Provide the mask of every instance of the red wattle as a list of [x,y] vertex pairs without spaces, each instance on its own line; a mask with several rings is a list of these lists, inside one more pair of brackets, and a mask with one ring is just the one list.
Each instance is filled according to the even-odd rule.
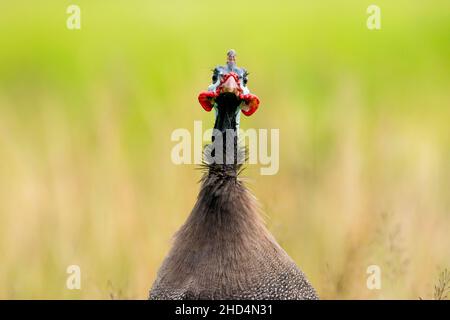
[[204,91],[199,94],[198,99],[199,103],[200,103],[204,110],[208,112],[212,110],[213,106],[213,104],[212,100],[217,97],[217,93],[209,91]]
[[246,111],[242,109],[242,113],[247,116],[251,116],[258,108],[260,103],[259,99],[256,95],[250,94],[246,94],[244,95],[240,95],[240,99],[244,101],[246,103],[245,104],[250,108]]

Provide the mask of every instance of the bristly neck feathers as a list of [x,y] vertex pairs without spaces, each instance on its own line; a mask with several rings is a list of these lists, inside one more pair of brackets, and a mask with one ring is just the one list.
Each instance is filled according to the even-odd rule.
[[[252,229],[260,224],[257,203],[238,176],[242,168],[245,150],[239,147],[237,132],[236,113],[240,111],[239,106],[240,102],[234,94],[222,94],[216,99],[217,107],[212,144],[206,147],[212,147],[209,151],[205,152],[205,171],[201,181],[201,188],[196,204],[184,226],[178,235],[186,240],[195,234],[199,236],[212,233],[226,234],[228,227],[235,228]],[[191,233],[193,228],[197,232]],[[207,157],[212,154],[212,158]]]
[[239,107],[240,101],[235,94],[229,93],[223,93],[216,99],[217,107],[217,112],[212,140],[212,160],[208,162],[208,171],[209,175],[216,175],[233,177],[237,177],[238,171],[242,165],[243,151],[238,144],[238,136],[236,118],[236,113],[239,112]]
[[212,139],[213,157],[205,167],[205,173],[201,181],[201,188],[196,205],[179,235],[183,234],[187,239],[191,233],[186,231],[195,228],[197,237],[206,234],[216,233],[222,235],[229,233],[229,227],[235,234],[249,234],[251,230],[264,229],[262,220],[259,215],[258,205],[256,199],[247,189],[238,176],[241,171],[245,157],[245,149],[240,147],[237,132],[236,113],[240,111],[239,106],[240,102],[234,94],[221,94],[217,100],[217,113],[214,126],[215,134]]

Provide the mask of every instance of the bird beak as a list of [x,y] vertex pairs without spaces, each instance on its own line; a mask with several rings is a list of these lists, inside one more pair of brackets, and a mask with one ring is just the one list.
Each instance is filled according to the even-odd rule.
[[233,76],[231,76],[222,84],[221,89],[221,93],[233,93],[237,95],[238,97],[240,89],[238,84]]

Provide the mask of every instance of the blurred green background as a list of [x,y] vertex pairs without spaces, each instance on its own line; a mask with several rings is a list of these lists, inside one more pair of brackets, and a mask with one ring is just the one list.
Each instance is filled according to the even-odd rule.
[[[381,7],[382,29],[374,32],[366,29],[367,7],[373,2],[357,1],[217,1],[2,1],[0,5],[0,298],[131,298],[144,299],[169,248],[172,235],[185,220],[195,202],[201,172],[193,165],[175,166],[170,159],[170,133],[177,128],[193,128],[193,120],[204,120],[204,127],[213,122],[212,114],[202,111],[196,96],[209,85],[212,67],[224,63],[227,49],[236,48],[238,64],[250,70],[249,87],[262,101],[259,111],[250,118],[242,118],[241,128],[280,128],[280,172],[273,176],[260,176],[258,166],[249,166],[244,173],[249,186],[261,202],[269,229],[310,279],[323,299],[432,298],[439,271],[450,265],[450,1],[375,1]],[[81,266],[82,290],[66,289],[66,268],[73,264]],[[382,269],[382,290],[368,290],[366,268],[374,263]],[[66,8],[73,3],[81,7],[81,30],[66,29]]]

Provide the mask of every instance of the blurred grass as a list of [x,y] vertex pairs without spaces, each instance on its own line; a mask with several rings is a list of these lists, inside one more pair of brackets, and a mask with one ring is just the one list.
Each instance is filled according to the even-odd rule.
[[[281,128],[280,174],[260,177],[258,167],[249,167],[245,174],[250,180],[249,186],[261,200],[270,230],[311,279],[322,298],[431,298],[439,269],[450,265],[450,196],[450,90],[450,5],[448,1],[376,1],[382,10],[382,30],[370,31],[365,28],[367,3],[353,0],[315,4],[296,1],[230,1],[214,4],[209,1],[120,1],[110,2],[78,0],[82,16],[82,30],[67,31],[65,10],[71,1],[21,1],[0,3],[0,298],[145,298],[173,235],[186,218],[195,202],[200,174],[193,166],[174,166],[170,160],[170,134],[174,128],[192,128],[194,119],[212,123],[211,115],[201,111],[195,96],[209,84],[211,67],[223,63],[226,50],[233,47],[238,53],[238,63],[250,71],[249,87],[262,99],[261,109],[252,118],[242,120],[242,128]],[[366,287],[366,267],[377,263],[382,269],[382,291],[369,291]],[[79,264],[82,271],[82,290],[66,290],[67,265]]]

